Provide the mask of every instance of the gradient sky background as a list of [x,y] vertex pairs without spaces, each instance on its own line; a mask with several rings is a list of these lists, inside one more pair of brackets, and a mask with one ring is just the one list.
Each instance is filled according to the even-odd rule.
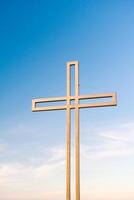
[[[6,0],[0,2],[0,200],[65,200],[65,156],[66,116],[65,111],[32,113],[31,110],[31,99],[39,97],[47,97],[62,96],[66,95],[66,61],[80,60],[80,94],[112,92],[116,91],[118,94],[118,107],[111,108],[85,109],[80,112],[81,145],[81,200],[134,200],[134,0],[66,0],[14,1]],[[74,112],[72,112],[72,159],[74,156]],[[74,171],[72,174],[72,199],[74,199]],[[74,159],[72,162],[72,170],[74,170]]]

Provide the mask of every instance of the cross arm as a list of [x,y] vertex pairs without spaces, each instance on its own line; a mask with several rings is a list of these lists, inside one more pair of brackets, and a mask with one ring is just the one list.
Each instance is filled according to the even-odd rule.
[[[99,107],[116,106],[117,104],[117,97],[116,93],[108,93],[106,94],[100,94],[84,95],[78,96],[79,101],[80,100],[93,99],[106,99],[111,98],[111,101],[106,101],[102,102],[92,103],[78,104],[78,108],[88,108]],[[33,99],[32,102],[32,111],[35,112],[40,111],[44,111],[61,110],[65,110],[67,109],[67,105],[50,106],[38,106],[36,105],[40,103],[55,102],[66,101],[67,99],[67,97],[57,97],[53,98],[47,98]],[[71,104],[69,105],[70,109],[75,109],[76,105]],[[70,96],[69,98],[71,102],[71,100],[75,100],[76,97],[74,96]]]
[[107,93],[105,94],[101,94],[85,95],[79,96],[79,100],[94,99],[104,99],[104,98],[106,99],[111,98],[111,101],[106,101],[102,102],[92,103],[79,104],[78,107],[81,108],[85,108],[100,107],[115,106],[117,105],[117,94],[115,93]]
[[37,106],[37,104],[41,103],[56,102],[62,101],[66,101],[66,97],[56,97],[54,98],[45,98],[33,99],[32,102],[32,111],[35,112],[40,111],[44,111],[59,110],[64,110],[66,109],[66,105],[56,106],[44,106],[40,107],[42,106]]

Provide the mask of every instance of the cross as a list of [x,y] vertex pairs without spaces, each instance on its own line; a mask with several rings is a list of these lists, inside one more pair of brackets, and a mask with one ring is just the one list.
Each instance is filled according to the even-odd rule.
[[[75,109],[75,130],[76,134],[75,139],[76,139],[75,148],[76,148],[75,153],[75,165],[76,169],[75,173],[76,179],[75,183],[76,185],[76,200],[80,200],[80,141],[79,120],[79,109],[82,108],[104,107],[111,106],[116,106],[117,102],[116,93],[97,94],[89,95],[79,95],[79,62],[77,61],[70,61],[72,62],[67,62],[67,96],[62,97],[48,98],[33,99],[32,102],[32,112],[41,111],[64,110],[66,110],[66,133],[66,184],[66,200],[71,200],[71,158],[70,160],[71,154],[70,156],[71,150],[70,138],[71,126],[70,118],[71,116],[71,109]],[[71,67],[75,67],[75,96],[71,96],[71,80],[70,82],[71,74]],[[109,101],[105,101],[94,103],[88,103],[80,104],[80,100],[91,99],[110,99],[108,98],[112,99]],[[62,101],[66,101],[66,105],[50,106],[39,106],[37,105],[41,103],[52,102],[59,102]],[[71,104],[72,99],[76,103],[72,104]]]

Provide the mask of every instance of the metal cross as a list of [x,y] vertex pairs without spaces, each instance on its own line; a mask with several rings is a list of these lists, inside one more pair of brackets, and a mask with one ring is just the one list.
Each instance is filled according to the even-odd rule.
[[[67,130],[66,141],[66,200],[71,200],[71,161],[70,156],[71,149],[70,138],[70,131],[71,133],[70,125],[71,109],[75,109],[75,122],[76,142],[76,158],[75,156],[76,162],[76,183],[75,181],[76,187],[76,200],[80,200],[80,143],[79,122],[79,109],[82,108],[102,107],[111,106],[116,106],[117,102],[116,93],[99,94],[87,95],[79,95],[79,72],[78,68],[79,66],[79,62],[77,61],[70,61],[72,62],[67,62],[67,96],[62,97],[48,98],[33,99],[32,102],[32,112],[41,111],[62,110],[66,110],[67,117],[66,115],[67,120],[66,125],[67,123],[66,132]],[[75,67],[75,96],[71,96],[71,80],[70,82],[71,74],[71,67]],[[40,103],[51,102],[58,102],[60,101],[66,101],[66,105],[56,106],[47,106],[41,107],[36,105]],[[106,101],[95,103],[87,103],[81,104],[80,105],[79,100],[90,99],[103,99],[101,98],[106,99],[111,98],[111,101]],[[76,100],[74,104],[70,104],[72,100]]]

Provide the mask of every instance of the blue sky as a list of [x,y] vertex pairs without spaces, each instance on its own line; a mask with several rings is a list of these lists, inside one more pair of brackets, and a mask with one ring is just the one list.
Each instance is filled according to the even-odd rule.
[[[133,109],[134,89],[134,80],[133,76],[134,72],[134,60],[133,56],[134,48],[134,2],[131,0],[91,0],[87,1],[71,0],[65,1],[61,0],[43,1],[10,1],[0,1],[0,95],[0,200],[37,200],[65,199],[65,147],[66,115],[65,111],[32,113],[31,110],[31,101],[33,98],[62,96],[66,95],[66,62],[73,60],[79,60],[80,82],[80,94],[87,94],[111,92],[117,91],[118,95],[118,106],[113,108],[85,109],[80,112],[81,126],[81,193],[82,200],[92,199],[93,200],[130,200],[134,199],[133,185],[134,153],[134,113]],[[74,155],[74,112],[72,112],[72,159]],[[74,189],[74,177],[71,178],[73,182],[72,186]],[[72,170],[75,168],[72,163]]]

